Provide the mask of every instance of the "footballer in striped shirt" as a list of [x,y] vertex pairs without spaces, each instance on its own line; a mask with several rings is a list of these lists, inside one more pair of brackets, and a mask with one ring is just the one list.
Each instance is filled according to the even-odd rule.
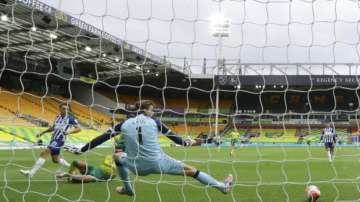
[[320,142],[324,142],[325,148],[327,151],[329,161],[331,162],[333,161],[335,157],[334,153],[337,137],[335,130],[333,127],[331,127],[330,123],[327,123],[325,128],[323,130],[320,138]]
[[29,170],[20,170],[20,173],[30,178],[43,166],[48,156],[51,155],[53,163],[58,163],[66,167],[70,167],[70,165],[64,158],[60,157],[60,152],[65,142],[67,135],[77,133],[81,131],[78,122],[75,117],[69,114],[70,108],[67,104],[62,104],[59,106],[60,114],[56,118],[53,125],[46,130],[37,135],[37,138],[39,138],[46,133],[53,132],[50,143],[49,143],[48,147],[41,152],[39,157],[35,163],[35,165]]

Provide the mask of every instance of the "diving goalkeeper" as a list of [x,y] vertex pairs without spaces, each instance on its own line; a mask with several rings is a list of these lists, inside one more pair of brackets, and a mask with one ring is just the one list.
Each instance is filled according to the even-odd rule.
[[206,186],[210,186],[215,188],[225,194],[230,192],[233,180],[233,176],[230,174],[225,178],[224,182],[220,182],[204,172],[200,171],[194,167],[188,165],[181,161],[176,160],[164,153],[160,146],[158,138],[158,133],[160,132],[176,143],[183,146],[192,146],[192,140],[184,140],[169,129],[157,119],[153,118],[154,113],[154,104],[148,100],[143,100],[135,104],[140,113],[136,116],[118,124],[114,128],[114,132],[108,132],[95,138],[87,144],[77,151],[76,149],[74,153],[79,154],[91,149],[92,149],[122,132],[124,138],[124,142],[126,147],[125,152],[115,156],[118,173],[124,185],[123,187],[120,186],[115,189],[119,194],[134,195],[134,191],[130,182],[129,175],[129,169],[137,176],[145,176],[151,174],[169,174],[183,176],[190,176]]

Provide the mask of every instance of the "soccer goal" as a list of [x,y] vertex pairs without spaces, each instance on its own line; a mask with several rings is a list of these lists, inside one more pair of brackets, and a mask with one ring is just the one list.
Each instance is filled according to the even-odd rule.
[[359,93],[360,53],[360,3],[355,0],[146,0],[88,0],[84,1],[64,0],[0,0],[0,143],[1,201],[212,201],[360,201],[359,177],[360,173]]

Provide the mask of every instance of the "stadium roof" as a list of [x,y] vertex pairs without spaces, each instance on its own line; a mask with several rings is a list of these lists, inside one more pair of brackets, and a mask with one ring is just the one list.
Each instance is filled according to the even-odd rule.
[[73,64],[91,64],[96,67],[91,70],[100,77],[115,77],[119,75],[127,75],[136,73],[155,74],[162,71],[166,68],[176,71],[178,67],[167,62],[165,58],[157,56],[124,41],[76,18],[36,0],[0,0],[0,10],[1,14],[0,25],[0,47],[7,57],[10,57],[15,60],[24,60],[28,64],[36,64],[36,66],[49,66],[49,61],[53,60],[60,61],[69,61]]
[[[142,73],[156,75],[166,70],[175,71],[181,75],[188,74],[186,66],[180,67],[170,63],[166,58],[155,55],[133,45],[96,27],[43,3],[36,0],[0,0],[0,10],[1,14],[0,25],[0,47],[7,57],[20,61],[27,66],[43,66],[49,69],[49,63],[66,61],[71,63],[75,69],[79,67],[85,71],[80,74],[86,76],[90,75],[94,78],[98,77],[102,80],[119,77],[119,73],[124,76],[138,74]],[[333,63],[325,64],[321,63],[317,64],[287,64],[240,63],[240,61],[228,61],[226,74],[237,75],[262,75],[283,74],[283,71],[292,69],[295,71],[286,71],[285,74],[308,74],[306,67],[311,66],[313,70],[319,65],[319,72],[324,72],[323,69],[332,69],[336,66],[354,75],[358,74],[358,68],[359,64],[344,64]],[[213,72],[206,72],[204,71],[200,74],[192,74],[190,78],[199,79],[213,79]],[[7,68],[14,68],[8,60],[7,63]],[[331,70],[329,74],[339,74]],[[270,73],[273,68],[275,73]],[[264,72],[266,68],[270,72]]]

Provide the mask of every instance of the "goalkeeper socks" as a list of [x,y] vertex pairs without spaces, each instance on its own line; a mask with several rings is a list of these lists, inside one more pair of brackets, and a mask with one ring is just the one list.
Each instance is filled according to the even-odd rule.
[[197,172],[194,177],[196,179],[201,183],[205,185],[210,186],[216,188],[221,191],[224,192],[225,188],[225,184],[218,181],[212,177],[207,174],[203,172],[197,171]]
[[46,160],[44,158],[40,157],[35,163],[35,164],[31,170],[30,169],[29,175],[32,177],[44,164]]
[[124,166],[123,166],[118,163],[117,162],[117,167],[118,173],[120,177],[123,182],[125,190],[130,194],[133,195],[133,191],[130,183],[129,177],[129,173],[128,169]]

